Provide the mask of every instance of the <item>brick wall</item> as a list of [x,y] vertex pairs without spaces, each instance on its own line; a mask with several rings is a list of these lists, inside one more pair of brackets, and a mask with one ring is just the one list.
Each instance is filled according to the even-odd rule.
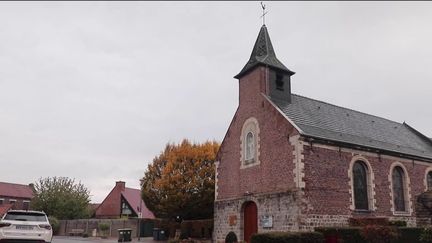
[[[271,103],[263,94],[269,94],[268,78],[272,71],[264,67],[258,67],[239,80],[239,106],[229,127],[219,152],[217,166],[214,239],[221,242],[231,230],[241,240],[243,236],[242,227],[242,206],[245,201],[251,200],[257,203],[259,218],[264,211],[276,215],[273,230],[311,230],[317,226],[347,226],[350,217],[388,217],[393,220],[404,220],[411,226],[416,226],[416,197],[425,191],[425,172],[432,169],[430,163],[410,160],[375,153],[306,141],[281,113]],[[370,212],[361,212],[355,210],[352,195],[352,179],[350,167],[358,157],[365,160],[373,173],[370,179]],[[242,167],[241,160],[242,129],[245,121],[252,117],[257,120],[259,131],[259,156],[257,165],[249,167]],[[391,170],[396,164],[403,167],[406,171],[407,212],[402,214],[393,213]],[[281,207],[277,198],[280,192],[291,192],[294,198],[285,197],[285,206]],[[288,221],[276,220],[279,215]],[[235,219],[239,220],[235,225],[229,222]],[[294,210],[287,213],[286,206]],[[266,229],[258,228],[259,233]],[[296,220],[292,222],[294,215]],[[257,195],[268,195],[263,197]]]
[[[320,145],[303,142],[304,168],[305,175],[304,179],[306,187],[304,196],[308,206],[302,212],[308,223],[312,221],[319,226],[319,217],[328,215],[341,216],[340,221],[333,223],[347,224],[346,217],[367,217],[380,216],[407,221],[408,225],[414,226],[416,213],[415,210],[416,198],[426,190],[424,180],[427,169],[431,167],[428,163],[410,160],[351,149]],[[353,207],[350,179],[350,163],[359,158],[367,161],[371,168],[373,173],[373,181],[371,187],[374,193],[372,196],[375,210],[368,212],[357,212]],[[407,213],[403,214],[396,214],[392,211],[391,176],[391,172],[392,166],[396,163],[403,166],[406,170],[408,178],[407,182],[409,195],[407,197],[409,200],[406,205],[409,209]],[[326,220],[322,220],[322,225],[328,225]]]
[[[26,210],[30,209],[30,203],[31,199],[29,198],[14,198],[10,197],[0,196],[0,199],[3,199],[2,204],[13,204],[12,209],[19,210]],[[26,206],[24,202],[28,202]]]
[[[221,147],[219,154],[219,162],[217,173],[218,177],[217,192],[217,200],[221,200],[243,196],[244,192],[257,193],[261,193],[291,189],[295,188],[293,172],[294,166],[293,161],[294,157],[293,153],[288,151],[294,151],[294,147],[289,140],[289,136],[298,133],[288,122],[269,102],[262,94],[266,92],[266,86],[264,77],[265,73],[265,67],[260,67],[245,76],[239,81],[240,89],[240,104],[226,135]],[[259,158],[260,164],[252,167],[241,169],[241,149],[240,145],[241,133],[244,122],[251,117],[256,117],[260,131],[259,135],[260,147]]]

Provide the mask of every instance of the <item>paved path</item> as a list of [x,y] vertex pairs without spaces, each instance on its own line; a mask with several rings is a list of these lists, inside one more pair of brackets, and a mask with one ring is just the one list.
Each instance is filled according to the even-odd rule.
[[[87,237],[89,238],[77,237],[58,236],[54,236],[53,239],[52,243],[116,243],[118,242],[117,238],[114,238],[102,239],[98,237]],[[152,237],[146,237],[144,238],[140,238],[140,241],[138,241],[138,238],[133,238],[132,241],[134,243],[140,243],[138,242],[147,243],[166,243],[166,241],[154,241]]]

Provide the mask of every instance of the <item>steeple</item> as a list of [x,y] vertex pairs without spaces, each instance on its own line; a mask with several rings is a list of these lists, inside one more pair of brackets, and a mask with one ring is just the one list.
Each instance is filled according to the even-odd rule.
[[255,67],[261,65],[266,66],[270,68],[277,69],[274,71],[278,71],[289,75],[290,76],[296,73],[290,70],[283,64],[277,58],[270,39],[267,29],[264,24],[261,28],[253,49],[249,60],[240,72],[240,73],[233,77],[239,79],[243,76],[250,71]]

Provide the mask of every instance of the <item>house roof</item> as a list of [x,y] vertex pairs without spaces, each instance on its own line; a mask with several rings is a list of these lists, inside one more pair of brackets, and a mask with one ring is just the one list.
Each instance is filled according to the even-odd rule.
[[124,191],[122,191],[122,195],[132,208],[132,211],[133,209],[138,216],[139,214],[139,210],[137,209],[141,208],[142,218],[155,218],[154,214],[146,207],[145,203],[141,198],[141,192],[139,189],[135,189],[129,188],[126,187]]
[[291,99],[291,103],[281,100],[267,97],[276,107],[280,109],[291,122],[300,130],[299,132],[304,136],[361,146],[371,148],[428,159],[432,159],[432,141],[405,123],[400,123],[372,115],[301,96],[292,94]]
[[279,70],[293,75],[295,73],[290,70],[281,62],[277,58],[269,36],[267,29],[264,24],[261,28],[253,49],[249,60],[240,72],[240,73],[235,76],[235,78],[239,78],[256,66],[261,65],[272,67]]
[[2,196],[14,198],[29,198],[29,199],[33,198],[33,193],[32,188],[28,185],[17,184],[4,182],[0,182],[0,196]]

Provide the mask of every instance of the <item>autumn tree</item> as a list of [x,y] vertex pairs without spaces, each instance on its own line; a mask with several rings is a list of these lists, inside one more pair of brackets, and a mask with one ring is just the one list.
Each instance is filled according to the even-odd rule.
[[168,143],[160,155],[156,156],[151,164],[149,164],[144,176],[141,181],[142,193],[142,197],[149,209],[154,212],[157,217],[164,218],[173,218],[179,216],[183,219],[203,219],[213,217],[215,174],[214,161],[220,144],[214,141],[209,141],[202,144],[192,143],[185,139],[179,144]]
[[34,198],[32,200],[31,205],[34,210],[39,210],[44,211],[47,215],[55,217],[58,219],[72,219],[85,218],[89,217],[88,205],[90,196],[89,191],[83,184],[74,182],[76,180],[65,177],[48,177],[46,178],[41,178],[34,184],[35,194]]

